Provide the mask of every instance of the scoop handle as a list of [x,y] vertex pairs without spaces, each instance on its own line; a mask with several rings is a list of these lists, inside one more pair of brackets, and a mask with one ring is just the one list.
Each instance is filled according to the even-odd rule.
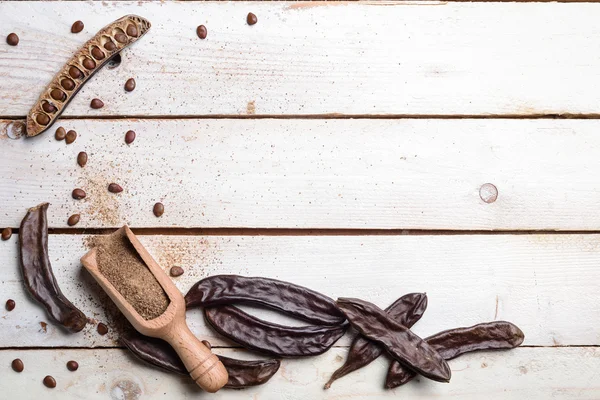
[[221,361],[190,331],[185,321],[175,324],[163,338],[175,349],[185,366],[193,380],[204,390],[208,392],[213,393],[222,388],[228,382],[228,373]]

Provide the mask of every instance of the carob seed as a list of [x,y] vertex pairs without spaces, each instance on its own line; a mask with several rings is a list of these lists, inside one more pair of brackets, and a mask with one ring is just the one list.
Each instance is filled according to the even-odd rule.
[[210,342],[207,341],[207,340],[203,340],[201,341],[210,351],[212,347],[210,343]]
[[55,135],[55,139],[59,141],[60,141],[65,139],[67,134],[66,130],[62,127],[60,127],[56,130]]
[[5,305],[6,309],[6,310],[10,312],[10,311],[14,310],[14,309],[16,305],[15,301],[11,299],[7,300]]
[[48,113],[55,113],[57,110],[57,108],[53,105],[47,101],[43,103],[42,106],[43,111],[47,112]]
[[138,36],[138,31],[136,26],[132,24],[131,24],[127,26],[126,31],[127,36],[136,37]]
[[55,388],[56,386],[56,381],[53,377],[48,375],[43,379],[43,383],[46,387],[51,388]]
[[71,28],[71,32],[74,33],[79,33],[83,30],[84,26],[83,22],[79,20],[74,22]]
[[104,44],[104,48],[109,51],[113,51],[117,48],[113,41],[108,41]]
[[158,202],[154,205],[153,210],[153,212],[156,217],[159,217],[163,215],[164,211],[164,206],[162,203]]
[[3,229],[1,235],[2,240],[4,240],[5,241],[10,239],[12,235],[12,228],[8,227],[7,227]]
[[130,130],[126,132],[125,139],[125,143],[128,144],[132,144],[136,137],[136,135],[135,131],[131,130]]
[[88,157],[86,152],[80,152],[77,157],[77,162],[80,167],[84,167],[87,163]]
[[63,101],[65,99],[66,95],[62,90],[58,89],[54,89],[50,92],[50,96],[55,100]]
[[95,46],[94,46],[91,51],[92,56],[97,60],[101,60],[105,58],[105,55],[99,47]]
[[96,63],[90,58],[85,58],[82,63],[82,64],[86,69],[91,70],[95,68],[96,67]]
[[256,24],[258,20],[256,15],[252,13],[248,13],[247,18],[247,23],[248,25],[252,25]]
[[73,130],[69,130],[66,134],[65,140],[66,144],[70,144],[74,142],[76,140],[77,136],[77,132]]
[[39,114],[36,118],[36,122],[41,125],[46,125],[50,122],[50,118],[47,115],[43,114]]
[[77,188],[72,191],[72,195],[73,199],[79,200],[85,198],[86,196],[86,192],[81,189]]
[[75,371],[77,370],[79,366],[77,362],[72,360],[71,360],[67,362],[66,366],[69,371]]
[[24,365],[22,361],[22,360],[17,358],[12,361],[11,366],[14,371],[19,373],[23,371],[24,369]]
[[61,80],[61,86],[66,90],[72,91],[75,87],[75,85],[74,81],[68,78],[64,78],[66,79]]
[[207,28],[203,25],[199,25],[201,26],[198,26],[196,31],[197,35],[200,39],[205,39],[207,36]]
[[69,226],[73,226],[77,224],[80,220],[80,214],[72,214],[68,219],[67,223]]
[[77,68],[73,66],[72,65],[69,69],[69,76],[70,76],[74,79],[78,79],[82,77],[82,75],[81,71]]
[[119,185],[115,183],[110,183],[108,186],[108,191],[112,193],[119,193],[123,191],[123,188]]
[[183,268],[182,268],[178,266],[173,266],[175,267],[171,267],[170,271],[170,275],[174,277],[176,277],[181,276],[184,272]]
[[97,327],[97,332],[101,335],[105,335],[107,334],[109,329],[108,328],[104,323],[99,323]]
[[134,79],[133,78],[129,78],[126,82],[124,86],[125,91],[130,92],[134,90],[136,86],[136,83]]
[[127,42],[128,39],[126,35],[121,33],[117,33],[114,37],[116,41],[123,44]]
[[104,103],[99,99],[96,98],[91,101],[90,106],[93,109],[99,109],[103,107],[104,105]]
[[19,42],[19,38],[15,33],[11,33],[7,36],[6,40],[7,44],[8,44],[11,46],[17,46]]

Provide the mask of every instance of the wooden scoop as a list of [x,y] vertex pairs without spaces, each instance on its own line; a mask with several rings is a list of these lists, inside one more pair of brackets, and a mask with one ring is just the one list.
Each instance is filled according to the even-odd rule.
[[208,392],[216,392],[228,382],[228,373],[220,361],[189,329],[186,322],[186,310],[184,297],[171,280],[145,249],[130,229],[125,225],[112,235],[120,235],[124,233],[168,297],[170,302],[163,314],[156,318],[149,320],[145,320],[105,277],[99,270],[96,257],[97,248],[93,248],[81,258],[81,262],[109,296],[137,331],[144,335],[162,339],[168,342],[176,351],[195,382],[203,389]]

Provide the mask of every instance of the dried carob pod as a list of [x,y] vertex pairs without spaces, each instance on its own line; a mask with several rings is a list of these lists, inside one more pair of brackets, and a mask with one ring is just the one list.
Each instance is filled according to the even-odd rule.
[[192,286],[185,297],[187,308],[199,306],[208,307],[241,303],[257,305],[272,308],[298,318],[305,320],[314,324],[325,325],[338,325],[344,322],[345,318],[332,299],[320,293],[302,286],[291,283],[263,277],[247,277],[236,275],[217,275],[203,279]]
[[301,357],[318,355],[327,351],[337,340],[343,336],[349,324],[337,325],[316,325],[296,327],[284,326],[265,321],[250,315],[234,306],[220,306],[212,308],[206,308],[204,312],[206,320],[216,331],[246,348],[259,352],[280,357]]
[[151,26],[150,21],[135,15],[127,15],[102,28],[93,38],[86,42],[52,79],[28,114],[26,128],[27,136],[35,136],[43,132],[50,127],[65,109],[68,104],[89,79],[115,55],[144,36]]
[[48,232],[46,211],[49,203],[42,203],[36,207],[30,208],[21,223],[19,233],[20,257],[22,271],[24,282],[29,292],[38,302],[44,306],[51,317],[66,328],[74,332],[79,332],[84,328],[87,322],[86,316],[69,301],[63,294],[60,289],[53,273],[48,254]]
[[[344,376],[369,364],[376,359],[385,351],[383,347],[360,334],[358,334],[353,341],[350,347],[347,358],[344,364],[334,372],[324,388],[329,389],[332,383],[336,380]],[[385,311],[389,317],[395,320],[408,328],[414,325],[423,315],[427,307],[427,297],[425,293],[411,293],[401,297],[389,306]]]
[[[500,321],[479,324],[471,327],[453,329],[441,332],[425,339],[426,342],[431,346],[446,360],[450,360],[457,357],[462,354],[469,352],[485,350],[511,349],[520,345],[524,339],[524,334],[519,328],[510,322]],[[408,382],[416,376],[416,373],[402,366],[399,362],[393,361],[390,366],[386,380],[385,388],[395,388]]]
[[[135,356],[148,363],[168,371],[184,375],[189,375],[183,363],[173,348],[166,342],[160,339],[148,337],[134,331],[130,331],[119,339]],[[263,384],[269,380],[278,370],[280,366],[280,361],[275,359],[267,360],[256,360],[250,361],[233,359],[228,357],[217,355],[227,370],[229,376],[226,388],[240,389]]]

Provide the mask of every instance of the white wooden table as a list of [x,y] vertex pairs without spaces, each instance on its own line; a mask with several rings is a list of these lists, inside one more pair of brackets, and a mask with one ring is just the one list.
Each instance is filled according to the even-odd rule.
[[[145,366],[119,347],[115,331],[100,337],[91,323],[81,334],[65,334],[25,292],[18,266],[17,234],[0,245],[0,300],[15,299],[15,311],[0,310],[0,398],[117,399],[200,398],[231,399],[434,399],[600,399],[600,211],[600,4],[588,3],[288,2],[54,2],[0,1],[0,226],[17,228],[28,207],[49,200],[50,257],[62,289],[89,317],[111,324],[104,307],[110,302],[81,270],[79,259],[87,250],[86,238],[129,223],[164,269],[180,264],[187,272],[174,281],[183,292],[202,277],[223,273],[273,277],[305,285],[333,296],[358,296],[384,307],[402,294],[419,290],[429,295],[429,309],[413,331],[424,336],[446,329],[494,320],[514,321],[527,335],[523,346],[515,351],[468,354],[450,362],[454,375],[449,385],[422,380],[391,391],[382,389],[388,362],[384,357],[323,391],[322,386],[346,356],[349,336],[321,357],[286,361],[269,384],[241,391],[224,390],[213,396],[201,394],[192,381]],[[13,139],[13,121],[23,119],[45,85],[71,54],[105,24],[132,12],[153,22],[148,35],[123,53],[120,67],[101,70],[79,93],[56,126],[77,130],[79,137],[71,146],[54,140],[54,130],[32,139]],[[197,309],[188,314],[193,332],[208,339],[220,354],[251,358],[209,329]],[[497,187],[497,201],[483,202],[481,188],[488,182]],[[79,202],[69,197],[73,187],[85,188],[89,197]],[[11,359],[22,358],[26,370],[19,375],[10,370]],[[47,373],[57,378],[57,389],[49,390],[40,383]],[[21,40],[17,48],[6,45],[3,37],[15,31]],[[129,147],[122,142],[125,131],[135,129],[138,139]],[[151,209],[157,200],[165,203],[165,215],[156,219]],[[70,25],[79,18],[86,24],[82,34],[70,34]],[[66,226],[67,217],[80,212],[83,220],[73,229]],[[123,83],[132,76],[138,83],[134,93],[123,92]],[[90,160],[84,169],[76,165],[78,152],[87,151]],[[125,188],[118,196],[104,190],[114,180]],[[100,97],[106,105],[101,111],[88,108],[91,98]],[[199,40],[194,29],[202,23],[208,27],[208,39]],[[248,11],[257,14],[259,23],[251,27],[244,22]],[[81,367],[73,374],[63,365],[73,358]]]

